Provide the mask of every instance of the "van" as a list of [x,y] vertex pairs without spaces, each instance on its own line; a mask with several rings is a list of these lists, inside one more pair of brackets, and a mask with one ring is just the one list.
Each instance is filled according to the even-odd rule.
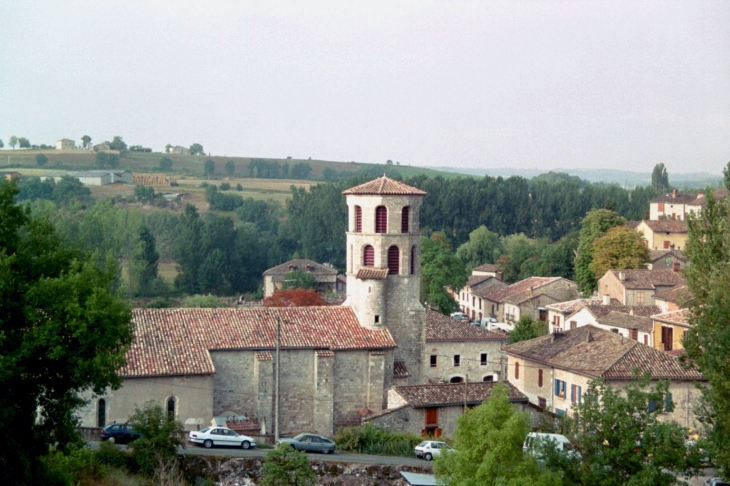
[[467,315],[462,312],[454,312],[449,316],[457,320],[464,321],[468,321],[469,319]]
[[540,443],[550,441],[554,443],[556,450],[563,451],[567,451],[569,457],[575,456],[580,458],[579,452],[575,450],[573,445],[568,438],[560,434],[540,433],[534,432],[528,434],[523,445],[523,452],[536,456],[538,454],[536,450]]

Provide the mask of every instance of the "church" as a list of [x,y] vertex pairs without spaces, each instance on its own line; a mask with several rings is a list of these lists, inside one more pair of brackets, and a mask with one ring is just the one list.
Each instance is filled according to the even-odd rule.
[[[244,416],[257,434],[314,432],[329,436],[342,426],[359,425],[363,417],[387,408],[388,390],[395,386],[458,381],[462,354],[456,355],[442,371],[435,367],[438,345],[452,353],[474,354],[474,363],[482,356],[478,380],[498,379],[503,366],[485,356],[497,356],[505,337],[443,316],[439,319],[427,318],[428,310],[419,302],[421,238],[419,230],[419,213],[425,192],[384,176],[345,191],[349,217],[346,255],[347,297],[341,306],[282,308],[134,309],[135,338],[127,354],[127,364],[118,372],[123,379],[122,387],[92,398],[80,412],[81,426],[100,427],[112,422],[126,422],[136,409],[150,400],[160,404],[189,430],[207,427],[214,417]],[[427,335],[427,327],[432,320],[435,326],[431,343]]]

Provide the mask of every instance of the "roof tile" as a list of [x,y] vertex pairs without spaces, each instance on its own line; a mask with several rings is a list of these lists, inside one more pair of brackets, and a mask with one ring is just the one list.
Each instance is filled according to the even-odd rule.
[[424,196],[428,193],[424,191],[389,178],[385,176],[379,178],[343,191],[343,195],[411,195]]
[[[465,389],[466,391],[466,402],[471,405],[480,404],[490,397],[492,389],[499,382],[468,382],[470,383],[413,385],[409,386],[396,386],[392,388],[410,405],[414,407],[433,407],[453,405],[463,405],[465,401]],[[512,401],[526,402],[529,398],[508,382],[504,382],[509,388],[508,398]]]
[[509,338],[505,333],[490,331],[476,326],[468,322],[457,320],[433,310],[427,308],[426,315],[426,342],[433,341],[505,341]]
[[[684,284],[685,281],[683,275],[670,269],[626,269],[622,270],[609,270],[623,285],[627,289],[655,289],[658,287],[664,287],[668,288]],[[622,281],[620,277],[622,273],[624,277]]]
[[263,276],[276,275],[285,275],[291,271],[289,268],[293,266],[295,270],[300,270],[306,272],[306,268],[311,265],[312,271],[306,273],[311,273],[315,275],[337,275],[337,271],[335,269],[326,267],[326,266],[309,259],[294,259],[271,268],[263,272]]

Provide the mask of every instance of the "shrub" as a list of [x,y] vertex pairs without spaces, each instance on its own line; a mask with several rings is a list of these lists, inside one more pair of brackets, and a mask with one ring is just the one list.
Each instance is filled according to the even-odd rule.
[[177,447],[184,446],[181,436],[183,428],[179,422],[169,417],[166,411],[159,404],[149,401],[140,409],[135,407],[135,412],[129,423],[141,434],[140,438],[130,444],[134,452],[134,458],[141,471],[145,474],[152,475],[159,471],[161,464],[165,469],[174,468],[177,455]]
[[222,190],[230,190],[231,186],[230,187],[230,183],[226,182],[224,182],[220,184],[219,189]]
[[96,456],[95,452],[87,448],[72,448],[65,453],[58,451],[53,451],[43,458],[43,464],[46,469],[43,479],[43,484],[61,485],[66,484],[95,484],[102,477],[102,473],[96,460]]
[[187,297],[183,300],[182,307],[189,308],[208,308],[227,307],[227,304],[222,302],[216,297],[209,293],[210,294],[204,295],[195,295]]
[[133,462],[132,456],[128,453],[119,449],[113,444],[107,441],[100,443],[99,449],[96,452],[95,457],[98,464],[120,469],[129,469]]
[[415,446],[424,439],[413,434],[392,432],[378,428],[367,422],[364,426],[340,428],[333,439],[336,443],[339,450],[374,455],[387,455],[411,457]]
[[314,486],[316,479],[316,475],[309,464],[306,453],[294,450],[289,445],[281,444],[278,448],[268,452],[266,456],[266,460],[262,469],[263,478],[261,484],[265,486]]
[[239,182],[236,186],[236,190],[239,191],[243,191],[243,187]]

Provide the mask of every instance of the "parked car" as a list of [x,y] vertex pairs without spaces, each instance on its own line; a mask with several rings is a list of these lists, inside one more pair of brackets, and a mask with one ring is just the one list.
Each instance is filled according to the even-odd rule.
[[244,449],[248,449],[252,447],[256,447],[256,443],[254,439],[245,435],[240,435],[231,429],[224,427],[209,427],[199,431],[190,431],[188,440],[192,443],[201,445],[206,448],[210,448],[214,446],[225,446],[240,447]]
[[451,314],[450,313],[450,317],[455,318],[453,319],[464,321],[468,321],[469,319],[469,317],[465,314],[462,312],[455,312]]
[[719,477],[713,477],[705,480],[705,481],[702,486],[730,486],[730,482],[724,480],[723,478]]
[[334,453],[336,444],[332,440],[320,435],[308,433],[302,433],[292,438],[280,439],[276,442],[277,446],[281,444],[287,444],[297,450],[303,451],[322,452],[326,454]]
[[574,447],[568,438],[561,434],[539,433],[532,432],[528,434],[523,445],[523,451],[534,456],[540,455],[536,448],[540,443],[552,441],[557,451],[567,451],[568,457],[574,457],[581,458],[580,454]]
[[141,434],[133,429],[129,424],[112,424],[103,428],[100,432],[100,440],[109,442],[113,444],[115,443],[120,444],[126,444],[135,440],[142,436]]
[[446,442],[426,440],[417,445],[414,450],[416,457],[423,458],[428,461],[430,461],[435,457],[439,457],[442,455],[442,451],[455,451]]

